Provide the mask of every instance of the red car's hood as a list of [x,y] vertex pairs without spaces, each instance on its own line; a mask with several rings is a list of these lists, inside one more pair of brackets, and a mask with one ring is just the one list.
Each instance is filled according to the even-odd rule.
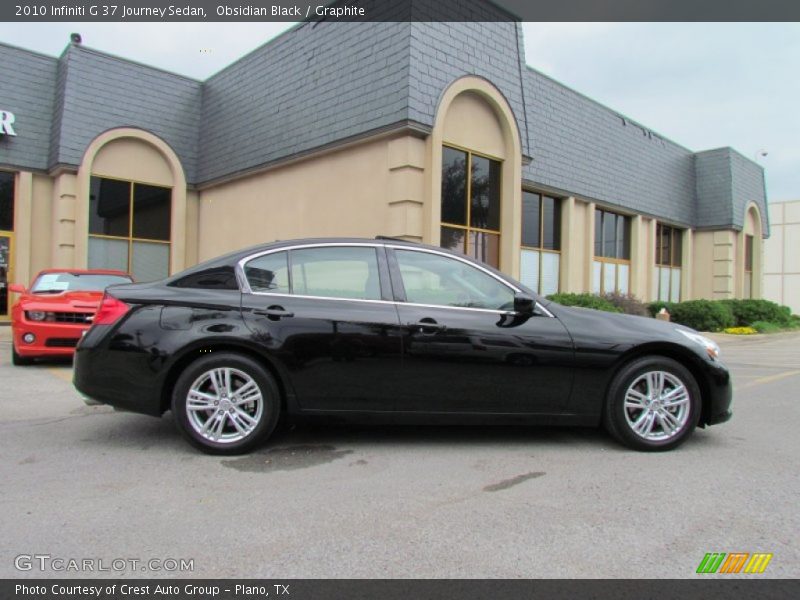
[[37,294],[27,293],[20,298],[20,302],[25,310],[57,311],[96,312],[102,299],[103,295],[102,291],[69,291],[58,293]]

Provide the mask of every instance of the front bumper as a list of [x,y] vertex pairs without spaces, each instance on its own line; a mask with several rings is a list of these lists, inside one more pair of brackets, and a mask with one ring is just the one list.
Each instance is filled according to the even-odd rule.
[[703,408],[703,417],[700,424],[703,426],[723,423],[731,419],[732,413],[733,382],[728,369],[719,360],[712,363],[707,363],[708,398]]
[[[20,323],[13,323],[12,333],[14,348],[19,355],[27,358],[40,357],[71,356],[75,353],[75,347],[85,332],[89,329],[89,325],[67,324],[44,322],[34,322],[25,320]],[[34,338],[33,343],[26,343],[23,338],[28,334],[32,334]]]

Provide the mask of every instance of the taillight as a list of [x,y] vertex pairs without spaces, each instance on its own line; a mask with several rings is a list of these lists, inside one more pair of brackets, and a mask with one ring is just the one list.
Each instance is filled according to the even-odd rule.
[[130,306],[116,298],[106,293],[103,297],[100,307],[92,320],[92,324],[105,325],[112,325],[125,315],[130,310]]

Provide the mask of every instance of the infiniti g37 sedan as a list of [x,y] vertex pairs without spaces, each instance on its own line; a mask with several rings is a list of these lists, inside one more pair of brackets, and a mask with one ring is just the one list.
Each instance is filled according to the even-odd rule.
[[716,344],[693,330],[654,319],[565,307],[539,297],[520,283],[483,264],[436,247],[382,238],[281,241],[233,253],[204,263],[159,282],[108,287],[92,326],[76,348],[74,383],[89,403],[104,403],[125,410],[159,416],[170,409],[185,439],[202,450],[225,455],[252,450],[272,433],[280,418],[322,417],[390,423],[490,423],[604,426],[615,439],[637,450],[667,450],[685,441],[695,429],[730,419],[731,381]]

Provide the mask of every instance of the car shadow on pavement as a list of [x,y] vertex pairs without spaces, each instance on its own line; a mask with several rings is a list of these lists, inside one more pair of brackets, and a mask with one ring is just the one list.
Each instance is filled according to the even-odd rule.
[[[256,452],[266,452],[279,448],[294,447],[325,446],[362,452],[388,445],[394,447],[429,447],[433,446],[468,447],[507,445],[526,448],[580,447],[595,449],[626,451],[600,428],[580,427],[509,426],[379,425],[360,425],[314,422],[280,426]],[[81,439],[83,443],[104,446],[106,450],[120,448],[200,454],[183,440],[169,412],[159,419],[125,412],[108,413],[102,424]]]

